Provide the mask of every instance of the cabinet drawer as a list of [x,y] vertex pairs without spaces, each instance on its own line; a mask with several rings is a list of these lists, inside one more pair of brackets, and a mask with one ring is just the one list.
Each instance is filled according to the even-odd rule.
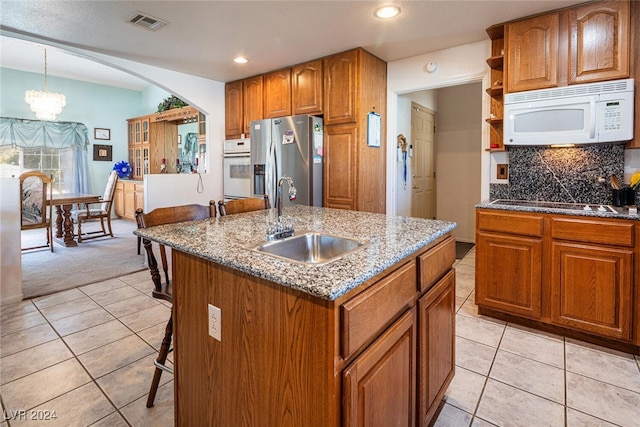
[[428,251],[418,257],[418,269],[419,273],[418,290],[422,292],[429,288],[441,277],[449,270],[455,261],[456,253],[454,237],[450,237],[445,240]]
[[543,231],[543,216],[521,214],[507,213],[503,211],[497,211],[493,212],[485,211],[477,211],[477,227],[481,230],[532,236],[542,237]]
[[365,344],[377,336],[392,323],[394,319],[406,309],[414,304],[416,289],[416,262],[410,262],[401,267],[365,291],[345,303],[341,307],[341,353],[344,359],[347,359]]
[[633,224],[629,222],[602,221],[598,220],[570,218],[553,218],[551,226],[551,237],[554,239],[560,239],[581,242],[594,243],[629,247],[633,246]]

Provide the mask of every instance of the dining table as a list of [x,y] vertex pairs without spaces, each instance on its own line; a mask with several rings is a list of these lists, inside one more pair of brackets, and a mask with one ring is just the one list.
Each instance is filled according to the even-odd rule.
[[57,242],[67,247],[74,247],[78,245],[75,237],[73,221],[71,217],[71,209],[74,204],[100,203],[102,196],[98,195],[83,193],[59,193],[53,195],[49,201],[49,205],[55,208],[56,213],[55,226],[55,232],[54,237]]

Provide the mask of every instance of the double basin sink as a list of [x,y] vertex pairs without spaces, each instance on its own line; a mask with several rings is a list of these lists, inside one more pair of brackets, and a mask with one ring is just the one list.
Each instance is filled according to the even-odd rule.
[[300,231],[293,236],[278,240],[255,243],[244,247],[250,250],[290,261],[307,265],[323,265],[335,260],[339,259],[368,245],[367,243],[348,238],[336,236],[318,232],[308,231]]

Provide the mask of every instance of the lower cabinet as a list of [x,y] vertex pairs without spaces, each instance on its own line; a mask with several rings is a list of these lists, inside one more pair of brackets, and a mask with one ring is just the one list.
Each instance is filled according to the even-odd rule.
[[542,258],[542,238],[479,232],[476,237],[476,281],[483,285],[476,288],[476,303],[509,313],[539,320],[541,316]]
[[450,270],[428,293],[418,300],[418,328],[419,332],[418,343],[418,382],[419,386],[418,393],[418,415],[420,419],[418,425],[428,425],[436,411],[443,396],[455,373],[455,270]]
[[416,332],[415,309],[411,309],[389,328],[351,364],[343,372],[343,408],[344,426],[406,426],[415,426],[416,350]]
[[635,280],[640,250],[636,240],[638,222],[624,219],[586,217],[552,214],[533,215],[529,213],[479,209],[477,213],[476,248],[476,302],[482,314],[496,315],[505,314],[515,316],[528,326],[541,327],[602,345],[633,352],[640,352],[640,315],[639,311],[640,290],[636,289]]
[[555,324],[603,336],[627,341],[631,339],[632,329],[632,304],[633,250],[625,248],[609,248],[601,246],[553,242],[552,247],[552,256],[551,321]]
[[144,209],[144,186],[143,181],[139,181],[119,180],[116,185],[114,210],[116,215],[121,218],[135,220],[135,212],[137,208]]

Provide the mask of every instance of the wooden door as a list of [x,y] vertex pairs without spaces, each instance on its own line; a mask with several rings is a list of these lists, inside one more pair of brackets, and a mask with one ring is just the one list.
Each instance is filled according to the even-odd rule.
[[323,205],[326,207],[355,210],[357,197],[356,182],[356,176],[358,168],[358,163],[356,153],[358,138],[358,130],[356,125],[325,126],[324,143],[324,190]]
[[569,83],[582,83],[605,80],[627,78],[630,74],[629,48],[630,44],[630,6],[628,1],[606,1],[593,3],[571,9],[569,14],[570,24]]
[[292,115],[305,114],[323,114],[323,73],[322,60],[316,60],[310,62],[298,65],[293,67],[291,75],[292,97]]
[[455,270],[452,269],[418,301],[418,322],[419,326],[418,357],[418,425],[427,426],[435,413],[443,396],[455,373]]
[[264,96],[263,100],[264,106],[263,118],[273,118],[287,116],[291,115],[291,68],[279,70],[264,75]]
[[235,82],[227,83],[225,86],[225,135],[227,139],[231,139],[240,138],[244,128],[243,115],[243,100],[242,81],[237,81]]
[[513,92],[554,87],[558,86],[558,47],[559,13],[552,13],[508,24],[505,28],[505,33],[507,80],[506,92]]
[[633,274],[633,250],[628,248],[617,248],[580,244],[562,243],[555,241],[552,244],[552,268],[551,315],[553,323],[606,337],[630,341],[632,332],[631,321],[633,294],[632,280]]
[[529,318],[536,319],[541,318],[542,255],[542,239],[529,237],[478,232],[476,236],[476,292],[475,300],[478,305]]
[[255,120],[259,120],[263,118],[263,75],[254,77],[243,80],[243,132],[248,138],[250,134],[250,123]]
[[411,216],[429,219],[435,219],[435,179],[434,156],[435,116],[432,111],[416,103],[412,102],[412,111],[411,115],[413,156],[411,158],[412,180],[412,191]]
[[343,426],[348,427],[377,427],[400,426],[413,427],[415,423],[415,387],[416,351],[415,308],[406,313],[383,334],[350,365],[343,372]]
[[324,106],[324,126],[330,125],[356,122],[357,97],[358,89],[358,50],[352,50],[325,58],[324,62],[325,82],[324,93],[325,97]]

